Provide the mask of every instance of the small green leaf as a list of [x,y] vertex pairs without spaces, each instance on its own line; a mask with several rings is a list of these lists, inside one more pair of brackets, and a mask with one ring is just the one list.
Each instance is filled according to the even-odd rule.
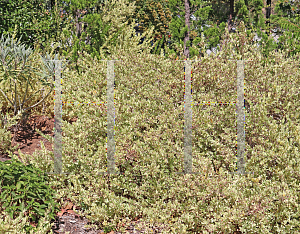
[[20,189],[22,182],[23,181],[19,181],[16,186],[17,189]]

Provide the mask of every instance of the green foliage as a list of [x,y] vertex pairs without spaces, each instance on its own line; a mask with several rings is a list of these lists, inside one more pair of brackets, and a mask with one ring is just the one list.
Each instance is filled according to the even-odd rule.
[[[204,101],[231,102],[236,98],[236,62],[227,60],[249,60],[245,65],[245,94],[250,106],[245,118],[246,152],[244,158],[247,163],[246,171],[254,171],[256,175],[234,176],[228,174],[235,169],[235,157],[236,131],[234,106],[193,106],[193,170],[202,173],[198,175],[178,175],[173,172],[183,171],[183,131],[184,95],[183,70],[184,62],[173,62],[160,55],[150,55],[148,44],[153,35],[154,28],[133,39],[133,24],[125,25],[121,19],[112,20],[114,13],[103,19],[103,25],[111,23],[113,31],[104,36],[106,40],[99,50],[100,58],[121,60],[114,64],[115,78],[115,110],[116,114],[115,131],[116,152],[114,156],[117,170],[125,174],[114,176],[101,176],[97,173],[106,171],[107,162],[106,143],[107,111],[104,105],[90,105],[64,106],[64,118],[78,117],[77,122],[70,124],[63,122],[63,171],[69,173],[67,177],[55,176],[47,178],[52,188],[56,189],[58,198],[68,198],[83,207],[83,215],[99,224],[107,232],[121,228],[125,219],[134,220],[139,214],[143,218],[136,228],[144,228],[146,232],[150,232],[146,227],[163,225],[165,233],[234,233],[239,231],[245,233],[289,233],[299,229],[299,175],[295,172],[299,171],[299,92],[299,58],[295,60],[285,58],[287,53],[272,53],[265,59],[252,42],[253,32],[247,29],[243,21],[238,25],[236,34],[229,34],[225,23],[221,24],[226,32],[220,37],[222,51],[212,56],[206,56],[193,64],[193,100],[199,103]],[[70,102],[105,102],[107,86],[107,63],[98,60],[97,56],[92,56],[82,50],[82,56],[77,58],[77,64],[80,74],[71,66],[64,72],[63,101]],[[43,149],[31,155],[19,153],[22,160],[40,169],[37,175],[53,170],[53,153]],[[203,50],[204,35],[194,37],[190,50],[194,53],[197,49],[195,43]],[[181,52],[184,38],[179,38],[172,51]],[[144,45],[137,45],[142,36],[146,37]],[[80,40],[77,40],[76,49],[80,51]],[[218,30],[211,30],[212,34],[218,35]],[[46,108],[53,110],[53,103]],[[31,208],[32,217],[36,217]],[[17,189],[18,181],[13,188]],[[125,6],[123,1],[119,6]],[[262,18],[258,23],[264,23]]]
[[[39,221],[41,217],[45,217],[46,214],[49,219],[55,219],[55,214],[58,210],[58,203],[54,199],[55,191],[46,183],[48,182],[47,175],[43,173],[40,169],[34,167],[30,164],[26,166],[21,162],[15,159],[5,162],[0,162],[0,184],[1,188],[0,201],[2,209],[9,214],[10,218],[15,219],[20,212],[27,211],[31,221]],[[34,230],[33,226],[27,225],[23,228],[29,233],[30,230]],[[46,213],[49,208],[51,208],[50,213]]]
[[104,233],[110,233],[111,231],[115,231],[115,227],[112,225],[113,226],[110,225],[105,227],[104,228]]
[[[183,69],[184,63],[169,60],[160,55],[151,55],[147,46],[154,28],[139,37],[130,38],[133,32],[133,24],[127,26],[121,31],[119,44],[107,47],[110,53],[105,59],[119,59],[114,65],[115,79],[115,137],[116,149],[114,157],[117,170],[125,174],[104,176],[97,173],[106,171],[107,161],[106,145],[107,108],[99,103],[107,101],[107,63],[99,60],[83,51],[83,56],[77,59],[81,74],[71,67],[64,72],[62,100],[68,102],[95,102],[100,105],[84,105],[64,106],[63,114],[65,118],[79,117],[74,124],[63,121],[63,170],[68,176],[48,176],[49,183],[57,192],[57,199],[68,198],[83,208],[82,214],[106,231],[117,230],[124,233],[122,224],[133,220],[138,216],[142,217],[137,227],[150,233],[149,226],[163,226],[164,233],[233,233],[239,230],[244,233],[288,233],[299,228],[299,199],[298,186],[300,178],[295,171],[299,171],[299,104],[299,60],[286,59],[284,53],[272,53],[269,59],[265,60],[254,45],[250,43],[253,38],[253,32],[248,35],[243,21],[237,28],[237,34],[229,34],[227,27],[221,38],[222,44],[222,51],[192,64],[193,78],[193,99],[197,104],[204,101],[233,102],[236,96],[236,62],[227,59],[240,59],[249,60],[245,65],[245,94],[250,106],[245,118],[246,150],[244,157],[246,163],[246,171],[254,171],[255,175],[235,176],[228,174],[235,170],[236,137],[235,106],[209,106],[193,105],[193,170],[201,175],[178,175],[173,172],[183,171],[184,140],[183,136],[184,122],[184,73]],[[53,168],[53,152],[47,151],[42,144],[42,149],[31,155],[19,153],[21,160],[49,173]],[[146,39],[145,44],[137,45],[143,35]],[[203,36],[197,40],[203,46]],[[100,48],[100,56],[104,59],[104,53]],[[49,104],[48,109],[54,109]]]
[[36,0],[22,1],[11,0],[9,1],[1,1],[0,6],[0,26],[1,24],[0,34],[12,33],[15,27],[16,21],[18,26],[17,37],[22,38],[21,42],[28,46],[33,45],[37,40],[40,44],[47,43],[48,39],[52,38],[56,38],[55,35],[60,33],[61,28],[62,24],[61,18],[58,11],[54,11],[50,14],[46,9],[43,1]]
[[[264,57],[267,58],[270,52],[276,50],[288,50],[288,57],[295,55],[298,51],[298,45],[297,41],[299,40],[297,31],[299,31],[296,10],[298,5],[299,9],[299,2],[292,3],[287,1],[280,1],[276,2],[275,9],[275,13],[279,15],[271,15],[270,22],[270,28],[266,24],[266,19],[262,13],[262,9],[264,5],[262,0],[254,1],[244,1],[242,0],[235,3],[235,10],[236,14],[235,19],[237,25],[243,21],[248,31],[257,32],[257,35],[263,39],[261,41],[257,42],[260,46],[260,50]],[[276,29],[279,27],[282,29],[287,29],[291,32],[285,32],[285,37],[279,37],[279,42],[277,45],[272,38],[268,36],[270,29]],[[209,43],[209,47],[219,43],[218,39],[219,35],[211,33],[209,36],[214,43]],[[213,21],[216,22],[217,18],[214,18]],[[216,10],[218,8],[212,7]],[[225,31],[221,31],[221,33]],[[285,42],[287,43],[285,46]],[[261,31],[264,30],[265,32]]]
[[[243,20],[245,23],[249,23],[249,18],[247,18],[247,17],[249,13],[249,12],[246,5],[245,6],[245,1],[243,0],[241,0],[237,2],[235,6],[236,8],[237,13],[237,17],[240,16],[244,17],[243,18]],[[263,3],[262,0],[261,3]]]
[[[72,1],[67,7],[61,3],[57,4],[69,13],[69,18],[64,14],[59,17],[59,11],[52,11],[51,25],[58,25],[47,27],[58,33],[57,26],[69,25],[72,26],[73,46],[78,38],[80,40],[76,50],[71,50],[74,48],[60,48],[59,52],[65,56],[71,52],[73,53],[72,61],[76,63],[79,55],[85,50],[94,57],[100,58],[99,50],[103,44],[107,39],[108,34],[114,33],[109,43],[113,45],[117,45],[117,39],[121,29],[114,24],[103,21],[103,17],[113,8],[113,1],[105,2],[87,1],[82,2]],[[166,57],[172,57],[171,54],[175,54],[179,55],[180,41],[183,41],[186,28],[184,21],[184,1],[173,0],[160,2],[156,0],[146,1],[129,1],[129,3],[135,3],[135,14],[129,14],[125,13],[126,18],[130,24],[134,16],[140,25],[139,29],[143,32],[148,29],[151,25],[155,27],[151,43],[159,41],[157,45],[150,52],[154,54],[159,54],[161,49],[167,50]],[[190,1],[191,7],[190,11],[197,19],[197,21],[190,20],[191,26],[190,33],[196,33],[191,39],[191,56],[193,57],[198,55],[197,49],[193,48],[195,38],[200,38],[204,32],[206,41],[205,45],[206,49],[210,49],[219,43],[225,27],[223,23],[227,24],[229,4],[221,1],[198,1]],[[262,14],[263,0],[254,1],[239,1],[235,3],[235,10],[236,14],[235,21],[239,24],[242,20],[245,23],[247,30],[258,33],[263,39],[259,42],[261,51],[265,57],[275,49],[286,49],[290,48],[289,56],[295,55],[298,52],[297,33],[291,32],[285,32],[286,37],[281,37],[280,41],[277,45],[271,38],[262,35],[267,33],[262,31],[266,28],[264,16]],[[282,28],[285,28],[287,15],[295,17],[298,2],[291,3],[289,2],[279,1],[275,7],[285,12],[284,18],[279,15],[277,24],[271,22],[271,28],[282,24]],[[87,8],[87,12],[83,19],[78,18],[78,23],[76,20],[76,12],[81,11]],[[77,32],[76,24],[83,23],[88,26],[81,32]],[[60,39],[58,34],[45,35],[46,40],[52,38],[55,40]],[[297,26],[297,21],[292,22],[289,18],[289,31],[292,24]],[[202,31],[201,26],[205,23],[211,25],[211,28],[204,27]],[[83,42],[85,38],[90,38],[87,46]],[[64,31],[65,35],[70,35],[71,33]],[[91,8],[95,6],[96,10],[92,11]],[[180,22],[178,19],[177,15],[180,15]],[[106,55],[111,54],[107,50]],[[73,20],[72,25],[69,20]],[[35,26],[40,21],[36,21]]]
[[[225,27],[227,26],[228,12],[228,7],[222,3],[202,1],[196,0],[198,1],[190,1],[190,13],[197,17],[196,21],[190,19],[190,38],[193,31],[191,43],[190,57],[198,56],[199,52],[191,46],[194,44],[197,45],[200,40],[202,34],[204,34],[207,40],[206,49],[210,49],[220,43],[221,37],[224,33]],[[174,0],[169,2],[169,6],[173,17],[169,25],[171,36],[171,40],[169,46],[168,51],[172,52],[176,51],[178,56],[180,52],[176,49],[184,40],[188,28],[185,24],[185,12],[184,1]],[[251,7],[251,12],[249,12],[244,2],[242,1],[236,3],[235,8],[238,13],[236,19],[237,20],[244,20],[247,26],[256,26],[258,23],[259,17],[263,16],[261,10],[263,6],[263,2],[262,1],[247,2]],[[203,26],[204,24],[208,24],[212,27]],[[156,50],[156,55],[159,50]],[[178,14],[181,18],[177,17]],[[168,52],[166,56],[167,58]]]
[[209,38],[212,38],[209,41],[209,46],[212,47],[216,47],[220,40],[221,34],[225,28],[226,26],[224,22],[220,25],[219,29],[215,24],[214,27],[208,28],[208,29],[204,31],[204,35]]
[[[279,48],[283,49],[288,50],[288,55],[291,56],[295,55],[300,52],[300,47],[298,42],[300,39],[300,26],[299,28],[300,21],[299,12],[300,14],[299,7],[299,1],[294,3],[292,6],[291,3],[283,1],[278,1],[275,7],[275,11],[278,15],[271,15],[271,17],[270,24],[274,27],[278,27],[282,30],[286,31],[282,34],[284,35],[279,38]],[[297,11],[294,9],[298,9],[298,13],[297,15]]]
[[[154,34],[152,38],[152,43],[154,43],[159,39],[161,46],[155,48],[150,52],[153,54],[160,54],[160,48],[166,47],[167,43],[167,38],[171,33],[168,26],[171,21],[172,17],[171,12],[168,6],[168,1],[164,0],[163,1],[155,0],[139,1],[141,0],[135,1],[131,0],[128,2],[135,2],[136,9],[135,10],[135,14],[128,16],[129,23],[134,22],[134,18],[139,24],[138,29],[142,32],[148,31],[149,27],[154,26]],[[161,40],[163,36],[166,39]]]
[[[208,28],[204,27],[203,31],[208,41],[207,45],[207,49],[211,49],[220,43],[222,35],[225,33],[225,28],[227,28],[227,24],[229,12],[229,3],[225,3],[221,2],[213,1],[211,6],[213,10],[209,12],[208,18],[210,19],[209,24],[212,27]],[[264,23],[261,19],[261,24],[259,24],[260,20],[263,16],[262,12],[263,2],[262,0],[254,1],[246,1],[240,0],[242,1],[235,2],[235,6],[234,12],[236,12],[236,16],[233,20],[238,25],[243,21],[247,29],[251,28],[248,33],[253,32],[258,27],[264,27]],[[201,33],[200,29],[198,34]],[[202,27],[200,26],[198,29]],[[217,13],[214,12],[217,11]]]
[[[227,23],[229,12],[229,7],[228,3],[217,1],[199,3],[195,6],[202,6],[193,11],[193,1],[191,1],[191,6],[190,11],[198,18],[196,22],[191,20],[191,25],[190,34],[193,30],[198,35],[194,37],[198,39],[203,32],[207,42],[205,46],[208,50],[220,43],[221,35],[224,34],[224,30]],[[266,58],[270,52],[276,49],[280,49],[284,43],[282,43],[285,39],[281,38],[281,43],[280,43],[276,44],[272,38],[270,38],[266,35],[268,31],[262,11],[264,4],[262,0],[254,1],[245,1],[241,1],[235,2],[235,9],[236,15],[234,19],[237,26],[243,21],[248,31],[248,35],[251,32],[257,32],[258,36],[262,37],[262,41],[258,42],[260,46],[260,50],[264,56]],[[180,40],[183,41],[184,34],[186,30],[184,14],[185,11],[183,1],[179,1],[173,0],[174,1],[169,1],[170,7],[173,17],[170,24],[170,28],[172,37],[171,44],[168,45],[170,51],[176,51],[177,55],[180,52],[174,48],[180,48],[174,45],[174,43],[180,44]],[[296,34],[290,41],[287,41],[286,49],[290,48],[293,52],[288,54],[291,56],[296,54],[298,46]],[[211,26],[209,28],[203,25],[205,23]],[[283,19],[283,16],[278,16],[283,20],[286,20],[286,17]],[[295,11],[290,13],[295,17]],[[177,15],[180,15],[180,20],[178,20]],[[276,24],[271,24],[274,29]],[[192,58],[196,54],[191,54]],[[293,5],[297,5],[296,1]],[[297,7],[293,7],[294,11]],[[200,29],[202,25],[203,30]],[[195,28],[196,24],[198,29]],[[293,24],[297,26],[297,23]],[[261,31],[265,29],[265,32]]]
[[[88,36],[87,35],[85,31],[78,31],[77,28],[79,24],[86,23],[85,21],[86,17],[87,17],[89,24],[89,28],[88,32],[93,31],[95,25],[99,26],[97,23],[99,19],[100,19],[98,14],[94,14],[86,16],[82,19],[77,16],[78,12],[82,12],[84,8],[88,8],[95,7],[97,1],[93,0],[81,1],[76,0],[72,0],[67,7],[63,8],[70,13],[70,19],[74,22],[70,28],[71,33],[73,38],[73,42],[71,61],[77,63],[77,62],[79,55],[79,51],[82,52],[86,46],[85,45],[83,39],[84,39]],[[96,49],[99,44],[99,43],[103,43],[102,38],[103,38],[103,34],[101,34],[100,39],[94,35],[93,40],[91,43]],[[64,48],[64,46],[62,46],[61,52],[62,54],[67,55],[70,50],[69,48]],[[93,50],[88,47],[89,48],[89,52],[94,52],[94,50]],[[76,68],[79,72],[77,65],[76,64]],[[101,22],[99,22],[100,26],[102,26]],[[101,31],[102,27],[99,28],[100,32]],[[94,22],[94,25],[90,23]],[[104,29],[107,30],[107,28]]]
[[[95,56],[99,59],[100,59],[99,50],[101,45],[103,45],[105,41],[105,35],[108,35],[109,30],[111,30],[111,28],[112,24],[104,24],[102,20],[103,16],[102,16],[98,14],[95,14],[91,15],[87,15],[84,20],[89,26],[87,29],[87,34],[92,35],[92,39],[91,40],[90,45],[87,45],[87,52],[89,52],[94,58]],[[115,42],[116,41],[116,37],[115,36],[114,41]],[[86,34],[82,35],[84,37],[85,35]]]
[[[284,35],[288,35],[284,37],[283,36],[279,38],[279,42],[277,45],[272,38],[268,36],[271,29],[276,29],[278,34],[280,34],[282,29],[289,29],[289,31],[300,28],[293,26],[292,22],[297,19],[296,14],[293,14],[294,19],[287,17],[287,14],[284,15],[280,9],[282,9],[280,1],[277,1],[275,7],[275,12],[278,15],[271,15],[270,22],[270,27],[266,24],[264,16],[261,13],[261,8],[263,5],[262,1],[259,5],[255,3],[248,6],[254,8],[259,14],[256,15],[260,17],[255,17],[251,16],[252,14],[249,15],[251,19],[254,19],[253,26],[251,26],[252,32],[256,31],[258,36],[263,39],[257,43],[260,45],[260,50],[266,59],[272,51],[277,50],[288,50],[288,56],[291,57],[297,53],[297,46],[293,46],[297,40],[297,33],[290,33],[285,32]],[[243,17],[237,17],[245,22],[246,27],[248,27],[248,19],[246,19],[244,15]],[[243,4],[238,4],[239,7]],[[250,19],[250,23],[253,21]],[[262,32],[263,29],[266,32]],[[284,44],[287,43],[287,45]]]
[[[193,39],[200,35],[201,29],[201,25],[207,22],[209,16],[209,12],[212,11],[211,6],[204,1],[200,0],[190,1],[190,13],[196,17],[200,17],[198,21],[190,21],[190,29],[185,23],[185,10],[184,1],[176,0],[172,0],[174,1],[169,1],[169,7],[172,13],[172,18],[169,26],[170,30],[171,36],[170,44],[168,46],[171,51],[176,51],[177,57],[180,52],[175,48],[179,48],[180,43],[183,47],[182,41],[183,42],[185,37],[188,30],[190,31],[190,37],[192,37],[191,33],[192,31],[196,33],[193,37]],[[190,53],[190,57],[193,57],[199,54],[199,52],[196,52],[195,49],[191,49]],[[188,43],[187,46],[191,48],[193,43],[191,39],[191,44]],[[166,57],[171,54],[166,53]],[[198,30],[195,28],[198,27]]]
[[[109,40],[108,44],[116,45],[118,36],[123,29],[114,24],[102,20],[107,14],[103,12],[112,12],[111,9],[116,8],[114,1],[104,2],[87,1],[79,2],[72,0],[68,7],[62,4],[58,4],[69,13],[69,17],[62,13],[62,23],[55,22],[60,26],[69,24],[73,39],[73,46],[78,38],[79,41],[75,49],[73,48],[66,48],[62,45],[58,52],[65,56],[70,53],[74,53],[71,57],[73,62],[77,63],[78,58],[84,50],[100,59],[99,50],[107,39],[109,34],[114,34]],[[173,57],[172,54],[181,54],[178,50],[181,46],[179,41],[183,41],[187,28],[184,21],[184,1],[172,0],[174,1],[160,2],[156,0],[135,2],[130,0],[129,3],[135,3],[134,14],[128,14],[128,11],[122,12],[129,24],[132,22],[134,17],[140,25],[139,29],[143,32],[148,29],[150,25],[154,26],[154,32],[151,43],[159,42],[151,51],[152,54],[159,54],[162,48],[166,53],[166,57]],[[190,53],[191,57],[199,56],[199,46],[193,47],[195,44],[194,40],[198,37],[198,41],[203,33],[206,38],[205,49],[210,49],[219,43],[228,19],[228,3],[212,1],[198,1],[190,1],[191,12],[197,19],[197,21],[190,20],[191,25],[190,32],[191,42]],[[235,21],[239,24],[242,20],[245,23],[247,30],[258,33],[263,39],[259,42],[261,51],[265,57],[273,50],[283,48],[282,41],[286,40],[282,37],[278,45],[270,38],[263,36],[266,33],[262,31],[266,28],[264,16],[262,14],[263,0],[253,1],[239,1],[235,3],[235,10],[236,14]],[[285,11],[294,16],[296,12],[297,2],[292,4],[284,2],[278,2],[277,6],[281,6]],[[287,36],[287,44],[285,48],[292,47],[289,55],[294,55],[298,50],[298,45],[293,45],[297,38],[294,32],[291,37]],[[83,19],[79,18],[77,23],[76,16],[77,12],[87,8],[86,14]],[[85,23],[83,32],[77,32],[76,24]],[[50,13],[53,15],[52,19],[57,18],[58,12],[55,11]],[[201,28],[204,23],[213,26],[209,28],[204,26],[202,30]],[[86,46],[83,42],[85,38],[90,38]],[[64,34],[68,37],[71,33],[65,30]],[[61,39],[58,35],[53,35],[53,39]],[[48,41],[52,37],[46,35]],[[107,49],[106,55],[111,54]],[[97,10],[90,10],[93,6]],[[180,19],[176,16],[180,14]],[[72,25],[69,20],[73,20]],[[298,25],[295,21],[294,25]],[[198,29],[195,29],[196,25]],[[43,45],[47,44],[43,42]]]
[[[110,1],[105,4],[95,1],[84,1],[72,0],[66,11],[71,13],[70,18],[75,22],[70,28],[73,39],[72,48],[66,48],[62,46],[59,52],[65,56],[70,55],[71,63],[75,63],[76,70],[80,73],[80,69],[77,64],[78,58],[83,55],[83,51],[87,52],[98,59],[101,59],[100,50],[105,51],[105,56],[110,54],[108,47],[111,45],[118,45],[117,41],[126,24],[123,22],[126,18],[125,16],[129,15],[134,9],[134,7],[126,5],[127,1]],[[77,16],[77,12],[81,12],[88,7],[88,10],[82,19]],[[79,31],[77,29],[78,24],[83,24],[87,25],[86,29]],[[91,38],[87,44],[83,40]],[[91,10],[92,6],[96,8],[96,10]],[[115,10],[120,8],[120,11]],[[103,12],[110,12],[108,14]]]

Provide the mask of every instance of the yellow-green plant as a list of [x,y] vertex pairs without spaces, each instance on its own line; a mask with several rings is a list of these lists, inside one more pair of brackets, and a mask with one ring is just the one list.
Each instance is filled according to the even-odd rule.
[[39,224],[36,228],[32,229],[28,232],[29,231],[24,230],[24,225],[25,227],[28,223],[29,218],[26,214],[26,210],[22,211],[24,212],[20,212],[20,214],[14,218],[11,218],[7,212],[3,212],[3,214],[1,214],[0,223],[0,233],[21,234],[29,234],[27,233],[34,234],[43,234],[48,233],[52,234],[53,233],[51,229],[52,224],[50,219],[46,217],[42,217],[40,220]]
[[[272,52],[266,60],[250,42],[253,35],[247,36],[242,23],[235,34],[230,36],[227,29],[223,37],[222,51],[214,55],[205,57],[192,63],[193,110],[193,170],[201,175],[180,175],[174,173],[183,171],[184,132],[184,61],[179,62],[165,59],[162,55],[150,55],[148,48],[138,47],[135,39],[130,39],[132,28],[126,27],[120,36],[120,44],[109,48],[111,55],[104,56],[103,51],[99,51],[104,60],[120,60],[114,63],[115,83],[115,159],[116,169],[121,175],[102,175],[97,173],[106,171],[107,161],[106,147],[107,107],[99,103],[107,101],[107,61],[101,61],[86,54],[77,61],[82,71],[79,75],[75,69],[68,69],[64,74],[62,101],[67,102],[89,102],[91,105],[76,105],[63,107],[64,114],[70,117],[79,117],[72,125],[63,120],[63,172],[70,173],[65,176],[49,175],[51,186],[57,190],[57,199],[68,198],[83,208],[80,214],[84,215],[100,228],[109,230],[113,227],[118,230],[125,231],[123,226],[139,216],[140,222],[136,227],[150,233],[150,226],[163,227],[163,233],[233,233],[239,231],[243,233],[297,233],[300,227],[299,191],[299,147],[300,143],[299,130],[299,58],[295,57],[286,59],[286,52]],[[227,106],[198,105],[194,103],[213,102],[234,102],[236,98],[236,86],[237,68],[236,61],[228,60],[250,60],[244,63],[245,97],[250,105],[245,117],[246,152],[244,156],[246,172],[254,171],[255,175],[232,175],[235,166],[236,122],[235,105]],[[19,153],[21,158],[46,172],[53,170],[52,153],[44,149],[31,155]],[[232,52],[234,46],[239,49]],[[92,101],[100,105],[92,105]]]
[[[8,113],[5,114],[7,115],[4,115],[0,112],[0,153],[3,154],[9,152],[14,152],[17,148],[18,146],[11,147],[11,135],[10,131],[8,131],[9,128],[14,125],[17,121],[17,116],[12,117],[14,118],[9,118]],[[0,102],[0,109],[2,105]]]

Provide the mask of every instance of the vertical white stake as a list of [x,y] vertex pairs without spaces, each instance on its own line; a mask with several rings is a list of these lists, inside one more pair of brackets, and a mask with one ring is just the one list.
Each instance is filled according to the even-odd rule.
[[54,128],[54,174],[61,174],[62,172],[62,131],[61,127],[62,121],[62,112],[61,91],[61,61],[59,60],[55,60],[55,97],[54,118],[55,123]]
[[109,60],[111,61],[107,61],[107,113],[107,164],[108,174],[115,174],[115,164],[114,157],[115,151],[114,130],[115,115],[114,100],[114,61]]

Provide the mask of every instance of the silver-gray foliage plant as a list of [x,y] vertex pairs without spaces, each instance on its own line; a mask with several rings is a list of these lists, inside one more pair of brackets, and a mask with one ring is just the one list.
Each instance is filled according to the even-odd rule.
[[[25,45],[19,44],[20,39],[15,43],[13,39],[9,37],[5,39],[2,34],[0,45],[0,57],[1,63],[0,82],[9,80],[11,90],[12,83],[12,79],[14,83],[14,98],[12,89],[12,101],[9,98],[1,88],[0,90],[1,92],[7,100],[14,108],[14,116],[22,114],[22,118],[27,111],[33,108],[43,102],[47,98],[54,88],[54,84],[48,81],[48,76],[55,76],[55,62],[54,60],[58,60],[58,55],[57,53],[53,61],[48,53],[44,56],[40,55],[42,60],[45,67],[42,67],[43,73],[37,72],[38,69],[31,66],[31,62],[29,65],[26,65],[27,62],[30,62],[29,58],[33,51],[30,47],[26,50]],[[24,108],[24,104],[30,100],[36,93],[40,92],[40,90],[36,91],[35,93],[25,100],[28,90],[28,84],[31,86],[32,90],[34,89],[32,85],[32,80],[29,79],[31,71],[38,75],[40,82],[45,86],[51,86],[51,89],[47,95],[41,100],[30,107]],[[26,84],[26,90],[21,103],[20,96],[17,91],[17,80],[21,86],[24,80],[25,78]],[[19,104],[17,104],[17,96],[18,100]],[[63,66],[62,69],[63,69],[67,66]]]

